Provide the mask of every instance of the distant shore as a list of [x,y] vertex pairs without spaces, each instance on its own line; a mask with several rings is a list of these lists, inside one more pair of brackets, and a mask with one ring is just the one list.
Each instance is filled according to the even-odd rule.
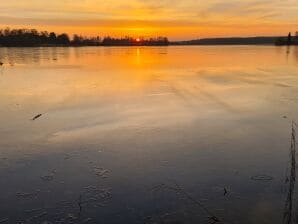
[[44,31],[40,32],[34,29],[11,29],[7,28],[5,29],[0,29],[0,47],[72,47],[95,46],[103,46],[107,47],[120,46],[166,46],[173,45],[171,46],[184,45],[274,45],[278,46],[291,45],[298,45],[298,31],[294,37],[289,32],[288,36],[275,36],[237,37],[215,38],[208,38],[180,41],[169,41],[167,37],[143,38],[144,37],[135,38],[129,37],[119,38],[115,38],[107,36],[102,38],[98,36],[94,37],[86,37],[75,34],[71,39],[66,33],[58,34],[51,32]]
[[192,40],[184,41],[179,41],[171,42],[171,45],[275,45],[276,40],[281,37],[229,37],[225,38],[208,38]]

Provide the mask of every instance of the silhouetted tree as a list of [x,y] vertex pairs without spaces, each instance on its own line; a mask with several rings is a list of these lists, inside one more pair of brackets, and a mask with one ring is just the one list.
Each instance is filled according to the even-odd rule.
[[74,34],[73,38],[73,42],[72,40],[73,44],[80,44],[82,40],[82,39],[79,35],[75,34]]
[[64,33],[57,36],[57,44],[61,45],[65,45],[65,46],[70,44],[70,40],[68,35]]
[[56,44],[57,40],[57,37],[55,33],[53,32],[52,31],[49,35],[49,44]]
[[292,35],[290,31],[287,37],[281,37],[276,40],[275,44],[279,46],[288,45],[298,45],[298,30],[295,34],[295,37],[292,37]]
[[287,40],[287,44],[290,45],[291,45],[292,41],[292,37],[291,32],[289,32]]

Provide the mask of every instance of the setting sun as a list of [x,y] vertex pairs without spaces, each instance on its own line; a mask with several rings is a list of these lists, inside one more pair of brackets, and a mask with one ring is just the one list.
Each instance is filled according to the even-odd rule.
[[136,42],[140,42],[141,41],[140,38],[136,38]]
[[19,28],[30,26],[40,30],[51,30],[59,33],[65,32],[71,35],[75,33],[81,33],[91,36],[98,35],[102,36],[109,35],[118,37],[129,36],[135,37],[141,30],[143,36],[166,36],[173,40],[178,40],[211,37],[236,36],[275,35],[280,35],[291,31],[296,32],[298,2],[295,0],[286,0],[288,1],[273,0],[269,1],[265,0],[232,0],[227,2],[220,0],[212,0],[203,2],[194,0],[174,1],[178,4],[168,4],[168,1],[162,1],[152,0],[148,1],[140,0],[129,0],[125,1],[113,0],[104,1],[96,0],[81,1],[77,0],[73,1],[65,1],[53,0],[49,2],[38,0],[26,0],[25,3],[15,0],[6,1],[1,0],[1,19],[0,26],[5,27]]

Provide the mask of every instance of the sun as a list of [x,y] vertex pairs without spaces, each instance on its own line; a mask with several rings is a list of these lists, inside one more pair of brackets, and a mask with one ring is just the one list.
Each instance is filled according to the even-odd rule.
[[141,41],[140,38],[136,38],[136,42],[140,42]]

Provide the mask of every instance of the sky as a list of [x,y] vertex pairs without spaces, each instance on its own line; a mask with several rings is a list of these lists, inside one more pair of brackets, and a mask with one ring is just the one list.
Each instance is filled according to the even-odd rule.
[[167,36],[172,40],[193,39],[211,37],[252,36],[262,36],[287,35],[288,32],[295,32],[298,28],[298,0],[125,0],[32,0],[0,0],[0,26],[3,28],[7,27],[16,28],[34,28],[40,30],[54,31],[58,33],[66,32],[71,35],[75,33],[87,36],[112,36],[119,37],[123,36],[144,37]]

